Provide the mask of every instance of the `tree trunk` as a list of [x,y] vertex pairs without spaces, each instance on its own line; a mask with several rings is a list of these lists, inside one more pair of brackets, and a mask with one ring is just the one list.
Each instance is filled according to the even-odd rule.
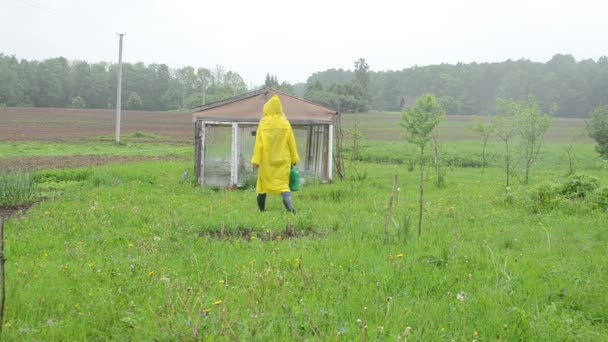
[[433,131],[434,152],[435,173],[436,173],[437,186],[441,185],[441,180],[439,170],[438,150],[437,133],[437,127],[436,125]]

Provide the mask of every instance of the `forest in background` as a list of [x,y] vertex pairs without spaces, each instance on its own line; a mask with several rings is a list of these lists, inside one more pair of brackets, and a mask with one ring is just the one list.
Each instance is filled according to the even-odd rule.
[[[306,83],[293,85],[279,81],[276,75],[267,75],[264,85],[248,86],[238,72],[227,70],[221,65],[211,68],[186,66],[175,70],[164,64],[123,63],[123,78],[122,105],[125,109],[166,111],[191,108],[224,99],[266,86],[289,93],[343,112],[360,112],[369,110],[388,111],[401,111],[404,106],[411,105],[418,96],[428,92],[435,95],[447,114],[484,115],[494,112],[496,98],[523,100],[534,94],[541,108],[548,113],[555,104],[557,109],[556,115],[563,117],[587,117],[599,104],[608,104],[608,57],[602,56],[596,61],[592,59],[577,61],[570,55],[557,54],[546,63],[534,62],[525,59],[495,63],[446,64],[425,66],[416,66],[398,71],[372,71],[363,57],[355,61],[353,70],[333,69],[317,72],[310,76]],[[0,53],[0,106],[40,107],[115,108],[117,63],[70,61],[62,57],[52,58],[41,61],[29,61]]]

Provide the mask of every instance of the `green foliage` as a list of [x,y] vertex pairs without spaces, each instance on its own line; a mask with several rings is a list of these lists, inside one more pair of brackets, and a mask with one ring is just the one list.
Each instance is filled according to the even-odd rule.
[[[341,181],[330,185],[310,184],[293,196],[298,215],[286,215],[279,196],[268,196],[266,213],[257,213],[254,191],[214,191],[182,182],[183,169],[192,170],[191,162],[152,162],[98,167],[89,178],[51,200],[38,203],[21,218],[6,220],[7,286],[7,299],[2,340],[227,340],[362,340],[409,340],[434,341],[466,339],[514,341],[608,339],[607,299],[604,291],[608,216],[603,211],[581,208],[574,210],[530,213],[528,208],[516,201],[512,206],[497,205],[495,200],[504,189],[496,181],[502,169],[491,166],[485,171],[456,169],[451,172],[450,187],[429,189],[424,210],[429,217],[425,239],[408,238],[408,214],[417,208],[413,202],[417,177],[398,165],[360,164],[368,176],[363,182]],[[401,191],[394,204],[389,244],[382,244],[387,201],[395,174],[399,175]],[[595,169],[598,178],[608,179],[608,169]],[[92,180],[104,178],[111,180],[96,187]],[[479,148],[463,146],[460,155]],[[551,166],[542,171],[558,174]]]
[[604,185],[600,187],[599,187],[593,191],[589,197],[590,201],[601,209],[607,212],[608,212],[608,186]]
[[[535,94],[542,112],[550,112],[554,102],[558,109],[555,116],[584,118],[599,105],[608,103],[608,61],[606,55],[595,60],[589,59],[577,61],[571,56],[558,54],[546,63],[534,62],[524,59],[514,61],[510,60],[498,63],[445,64],[426,66],[415,66],[398,70],[374,71],[369,72],[372,109],[391,111],[402,111],[404,106],[412,104],[415,98],[427,92],[435,94],[448,115],[455,114],[484,115],[493,110],[497,98],[506,98],[518,101],[527,101],[529,94]],[[348,82],[354,78],[353,70],[330,69],[325,71],[314,73],[307,81],[308,86],[318,81],[326,88],[335,83]]]
[[593,192],[600,187],[600,181],[597,177],[583,173],[576,173],[567,177],[560,188],[560,194],[568,198],[577,199],[586,198]]
[[365,140],[365,137],[361,131],[357,122],[352,129],[348,129],[346,132],[350,138],[351,142],[350,150],[351,154],[351,161],[358,161],[362,160],[363,149],[363,145]]
[[549,114],[542,114],[536,99],[531,95],[527,102],[523,102],[517,105],[517,111],[514,118],[517,132],[520,140],[520,157],[523,165],[525,176],[524,183],[528,183],[529,177],[529,172],[531,167],[535,162],[540,152],[543,142],[544,136],[551,124],[552,116]]
[[549,182],[543,182],[534,186],[528,190],[528,195],[534,206],[535,210],[544,209],[553,209],[557,204],[558,199],[561,197],[561,193],[562,185],[557,183]]
[[85,101],[79,96],[77,96],[72,99],[71,106],[73,108],[85,108],[87,107]]
[[600,155],[603,159],[608,159],[608,105],[601,105],[595,109],[592,115],[591,121],[587,124],[587,130],[590,137],[596,141],[596,150]]
[[[63,57],[53,58],[42,61],[29,61],[0,53],[0,103],[9,106],[30,106],[64,108],[68,107],[79,108],[112,108],[115,104],[115,92],[117,65],[103,62],[92,64],[81,61],[70,62]],[[123,63],[123,91],[130,96],[123,98],[122,106],[129,109],[160,110],[183,108],[187,99],[198,93],[208,93],[207,103],[241,94],[247,91],[247,87],[241,76],[235,72],[226,70],[218,65],[214,71],[200,67],[195,73],[194,67],[188,66],[175,70],[164,64],[146,64],[140,63]]]
[[432,133],[435,128],[441,121],[445,114],[443,110],[435,98],[433,94],[425,94],[424,96],[417,99],[415,107],[409,107],[404,110],[401,117],[401,126],[405,128],[408,134],[405,137],[407,141],[423,148],[432,137]]
[[489,138],[493,135],[492,126],[483,122],[480,118],[474,117],[474,124],[471,128],[472,131],[479,135],[482,140],[483,144],[482,155],[482,167],[486,165],[486,150]]
[[[371,71],[363,57],[356,61],[353,70],[331,69],[313,73],[307,80],[308,87],[318,81],[325,90],[304,94],[305,98],[340,111],[362,111],[370,108],[383,110],[400,111],[417,97],[427,92],[433,92],[448,114],[483,114],[492,110],[496,98],[511,98],[517,101],[525,101],[531,92],[537,96],[541,111],[548,112],[554,102],[558,107],[557,116],[584,118],[599,105],[608,102],[608,62],[605,56],[596,60],[586,59],[577,62],[571,55],[557,55],[545,63],[522,60],[496,63],[446,64],[405,68],[401,70]],[[72,98],[81,96],[89,108],[109,108],[115,105],[116,64],[104,62],[91,64],[83,61],[71,62],[62,57],[40,61],[20,59],[0,53],[0,106],[70,107]],[[220,65],[214,69],[188,66],[176,69],[157,63],[147,65],[140,63],[123,63],[124,94],[135,92],[142,98],[142,110],[163,110],[199,106],[247,92],[247,85],[237,72],[227,71]],[[340,94],[328,91],[333,84],[350,85]],[[264,80],[247,80],[260,86]],[[128,97],[125,96],[123,106],[127,108]]]
[[18,206],[28,204],[32,202],[38,198],[38,190],[30,174],[26,173],[0,173],[0,206]]
[[88,179],[93,173],[92,168],[86,168],[82,169],[76,169],[54,170],[46,170],[34,172],[31,177],[34,182],[39,183],[55,182],[70,181],[80,182]]
[[527,191],[529,199],[534,211],[545,210],[560,210],[575,205],[584,205],[588,207],[597,207],[605,210],[607,205],[608,193],[606,185],[603,185],[598,177],[583,173],[577,173],[567,177],[559,182],[543,182],[532,187]]
[[369,72],[369,66],[362,57],[355,64],[354,78],[348,81],[332,83],[324,87],[319,80],[310,83],[304,95],[304,99],[336,110],[340,112],[364,112],[368,110],[371,102]]
[[137,110],[142,108],[143,103],[141,97],[135,92],[131,92],[128,98],[127,103],[127,109],[133,110]]
[[[423,219],[424,187],[424,149],[427,142],[432,138],[438,124],[444,117],[445,113],[432,94],[428,93],[417,99],[415,107],[405,108],[402,114],[401,126],[405,128],[406,132],[405,138],[409,142],[419,146],[420,152],[420,171],[419,212],[418,235],[420,237]],[[442,175],[436,172],[437,185],[441,184]],[[437,164],[437,150],[435,147],[435,160]],[[435,169],[438,171],[438,163]]]

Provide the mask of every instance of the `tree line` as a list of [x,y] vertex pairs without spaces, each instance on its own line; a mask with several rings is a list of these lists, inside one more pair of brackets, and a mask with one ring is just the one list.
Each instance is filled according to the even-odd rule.
[[[275,75],[267,75],[263,86],[271,87],[342,112],[361,112],[369,110],[398,111],[414,103],[416,98],[427,93],[433,93],[447,114],[485,115],[492,113],[497,98],[512,99],[518,101],[526,100],[530,95],[535,96],[543,112],[558,107],[555,115],[565,117],[586,117],[601,104],[608,104],[608,56],[600,57],[597,61],[590,59],[577,61],[570,55],[557,54],[545,63],[523,60],[494,63],[446,64],[409,68],[398,71],[372,71],[364,58],[355,61],[353,70],[333,69],[315,73],[304,83],[292,85],[278,80]],[[101,62],[69,61],[61,56],[41,61],[29,61],[0,53],[0,106],[66,107],[115,108],[116,102],[117,64]],[[194,107],[239,95],[250,90],[237,72],[227,70],[221,65],[211,68],[188,66],[174,70],[165,64],[123,63],[123,108],[160,111]]]
[[[0,53],[0,106],[41,107],[116,108],[117,64],[103,63],[88,63],[84,61],[70,61],[62,57],[53,58],[40,61],[29,61]],[[232,97],[247,92],[248,88],[240,75],[219,65],[212,69],[200,67],[196,69],[190,66],[177,69],[173,69],[164,64],[123,63],[122,97],[121,102],[123,108],[138,110],[149,110],[162,111],[183,108],[190,108]]]
[[[548,112],[556,105],[557,109],[555,115],[563,117],[588,117],[591,112],[601,104],[608,104],[608,57],[604,56],[596,60],[588,59],[577,62],[572,55],[556,54],[547,63],[533,62],[528,60],[508,61],[497,63],[444,64],[420,67],[416,66],[398,71],[367,71],[370,100],[366,107],[383,111],[401,111],[405,107],[415,103],[415,99],[427,93],[433,93],[447,114],[486,115],[493,111],[498,98],[526,101],[531,94],[536,98],[542,110]],[[325,98],[337,93],[336,88],[348,88],[361,72],[356,66],[354,71],[339,69],[332,69],[315,73],[307,79],[307,92],[317,92],[313,98],[322,103],[338,110],[351,108],[340,108],[339,102]],[[347,91],[352,97],[357,97],[357,91]]]

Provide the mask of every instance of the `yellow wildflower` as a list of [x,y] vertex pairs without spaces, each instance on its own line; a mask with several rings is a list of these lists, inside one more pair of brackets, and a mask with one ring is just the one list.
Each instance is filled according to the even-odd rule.
[[214,302],[213,305],[216,306],[221,304],[222,302],[222,300],[218,300]]

